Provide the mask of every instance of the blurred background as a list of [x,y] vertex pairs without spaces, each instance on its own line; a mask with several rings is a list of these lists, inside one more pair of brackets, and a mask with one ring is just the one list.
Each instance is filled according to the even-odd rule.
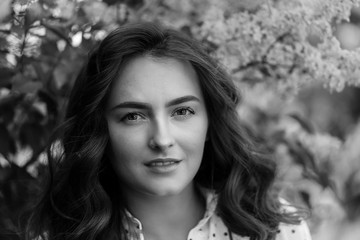
[[71,87],[89,50],[105,37],[112,30],[128,22],[153,21],[178,29],[202,42],[207,49],[231,74],[243,96],[243,100],[239,107],[239,113],[244,124],[258,140],[266,144],[279,164],[278,179],[276,185],[283,197],[299,205],[311,209],[311,216],[307,220],[314,240],[358,240],[360,235],[360,25],[360,0],[230,0],[226,1],[204,0],[1,0],[0,5],[0,239],[22,239],[18,226],[26,221],[23,215],[36,197],[40,188],[39,178],[43,175],[47,163],[44,151],[51,132],[61,121]]

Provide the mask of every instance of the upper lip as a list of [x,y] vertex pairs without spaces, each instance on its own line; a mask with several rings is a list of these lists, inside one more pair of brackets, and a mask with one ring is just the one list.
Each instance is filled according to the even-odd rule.
[[153,159],[144,163],[145,165],[149,165],[153,163],[160,162],[178,162],[182,161],[180,159],[170,158],[155,158],[157,159]]

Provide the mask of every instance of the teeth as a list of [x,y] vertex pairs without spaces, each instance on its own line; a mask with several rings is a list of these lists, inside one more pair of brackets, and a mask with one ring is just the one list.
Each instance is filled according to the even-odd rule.
[[167,162],[153,162],[149,165],[152,167],[166,166],[171,165],[176,163],[178,162],[173,161],[169,161]]

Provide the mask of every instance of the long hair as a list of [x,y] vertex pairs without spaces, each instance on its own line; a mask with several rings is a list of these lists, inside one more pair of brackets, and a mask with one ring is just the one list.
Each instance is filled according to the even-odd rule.
[[141,23],[124,26],[110,33],[90,54],[74,85],[68,104],[65,120],[59,131],[61,135],[57,135],[48,149],[49,169],[48,185],[41,200],[30,218],[27,233],[28,240],[42,235],[44,239],[55,240],[60,239],[65,240],[126,239],[124,226],[125,210],[115,173],[109,164],[106,152],[109,140],[104,110],[112,83],[119,75],[120,70],[128,60],[140,55],[162,58],[172,58],[188,61],[196,71],[204,98],[209,119],[208,139],[205,144],[204,154],[200,168],[194,180],[199,186],[215,190],[218,195],[217,212],[231,232],[263,240],[272,238],[280,222],[293,222],[297,219],[280,212],[279,198],[272,195],[271,187],[275,176],[275,164],[271,159],[259,153],[246,132],[240,125],[236,109],[240,98],[233,82],[220,65],[209,56],[200,44],[175,30],[167,29],[151,23]]

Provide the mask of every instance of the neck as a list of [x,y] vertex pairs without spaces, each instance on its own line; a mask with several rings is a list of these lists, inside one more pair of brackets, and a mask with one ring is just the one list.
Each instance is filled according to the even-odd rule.
[[141,221],[143,227],[143,231],[146,240],[157,239],[157,240],[168,239],[171,235],[173,240],[180,239],[186,239],[189,231],[196,225],[203,216],[205,209],[205,205],[204,201],[196,189],[193,184],[191,184],[179,194],[168,196],[153,196],[136,193],[131,193],[129,192],[125,193],[127,204],[128,202],[128,210],[137,218]]

